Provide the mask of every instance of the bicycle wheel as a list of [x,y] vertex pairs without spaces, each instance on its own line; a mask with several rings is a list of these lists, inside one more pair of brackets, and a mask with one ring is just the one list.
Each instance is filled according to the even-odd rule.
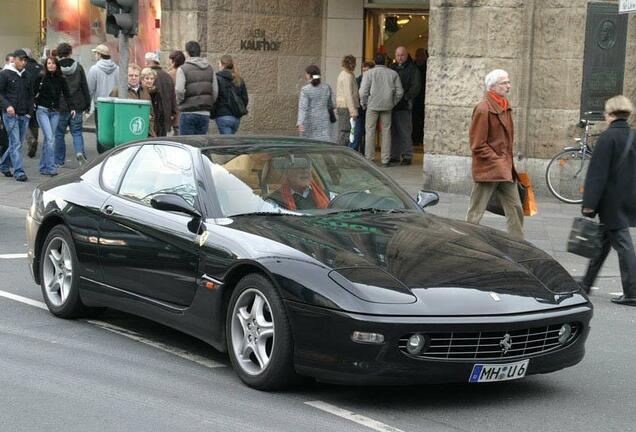
[[546,170],[546,180],[548,188],[553,195],[558,199],[566,203],[577,204],[582,202],[585,179],[590,160],[590,154],[577,149],[569,149],[561,152],[554,157],[549,163]]

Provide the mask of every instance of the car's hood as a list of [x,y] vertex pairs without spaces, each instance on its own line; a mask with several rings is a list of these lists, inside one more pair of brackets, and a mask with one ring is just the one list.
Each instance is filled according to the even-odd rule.
[[[286,245],[325,264],[354,282],[368,285],[374,280],[379,281],[386,289],[414,292],[421,300],[458,290],[482,291],[499,295],[525,296],[553,302],[558,295],[577,291],[578,287],[565,270],[547,254],[526,242],[516,241],[496,230],[416,212],[394,213],[353,212],[311,217],[283,216],[243,216],[233,219],[232,228],[258,235]],[[381,275],[387,273],[398,281],[395,281]]]

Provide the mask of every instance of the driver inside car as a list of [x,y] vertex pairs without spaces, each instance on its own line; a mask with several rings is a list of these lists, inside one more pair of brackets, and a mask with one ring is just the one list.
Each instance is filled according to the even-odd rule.
[[285,170],[285,178],[279,189],[269,195],[268,199],[289,210],[320,209],[327,208],[330,201],[328,196],[325,192],[312,177],[311,168],[311,162],[305,158],[306,163],[305,166],[291,166]]

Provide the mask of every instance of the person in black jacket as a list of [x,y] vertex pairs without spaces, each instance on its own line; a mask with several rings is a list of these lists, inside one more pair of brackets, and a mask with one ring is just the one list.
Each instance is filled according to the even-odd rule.
[[[43,70],[42,66],[33,58],[31,50],[27,48],[21,49],[28,55],[27,62],[25,66],[27,77],[32,88],[32,93],[33,95],[37,94],[37,86],[39,82],[39,78]],[[29,123],[29,130],[27,136],[28,155],[30,158],[34,158],[36,154],[38,142],[38,125],[33,108],[29,113],[31,117]]]
[[594,217],[597,213],[602,224],[603,234],[602,247],[597,257],[591,259],[581,285],[588,294],[608,254],[611,246],[617,251],[624,295],[610,299],[615,303],[636,306],[636,256],[629,229],[636,226],[636,145],[633,132],[626,120],[634,110],[631,100],[621,95],[608,99],[605,105],[605,120],[609,123],[609,127],[599,137],[593,151],[585,182],[582,209],[583,216]]
[[84,69],[79,63],[71,58],[72,52],[72,47],[67,43],[60,43],[57,48],[57,52],[62,75],[65,79],[69,89],[70,96],[73,102],[73,106],[77,113],[74,117],[71,114],[72,108],[67,104],[65,99],[60,100],[60,113],[58,125],[55,131],[55,147],[54,154],[55,164],[59,166],[64,166],[66,157],[66,150],[65,135],[68,128],[72,137],[75,157],[82,166],[86,161],[86,156],[83,135],[83,117],[81,113],[90,111],[90,94]]
[[[2,110],[3,123],[8,135],[9,146],[0,159],[0,171],[7,177],[14,176],[17,181],[26,181],[27,177],[23,168],[21,152],[21,147],[27,132],[29,121],[29,112],[33,104],[32,86],[25,72],[25,67],[28,56],[23,50],[19,49],[14,54],[14,63],[6,66],[0,73],[0,103]],[[14,170],[12,174],[11,170],[12,166]]]
[[216,74],[218,83],[219,93],[213,109],[211,117],[215,119],[220,134],[234,134],[238,131],[240,124],[240,118],[247,113],[248,95],[244,80],[240,76],[238,70],[234,65],[232,57],[228,55],[222,55],[219,65],[220,71]]
[[76,116],[75,106],[71,97],[67,83],[62,74],[58,60],[54,57],[48,57],[44,63],[44,72],[40,78],[37,86],[38,90],[35,100],[36,110],[36,117],[39,125],[43,132],[44,138],[39,166],[39,170],[42,175],[53,176],[57,175],[57,169],[54,162],[54,134],[57,128],[60,116],[61,97],[64,96],[67,106],[70,110],[71,118]]
[[412,126],[412,111],[414,99],[419,95],[421,88],[421,80],[420,73],[410,57],[405,47],[401,46],[395,50],[396,62],[390,67],[398,73],[404,92],[402,99],[396,104],[392,111],[391,138],[391,163],[401,163],[401,165],[410,165],[413,153]]

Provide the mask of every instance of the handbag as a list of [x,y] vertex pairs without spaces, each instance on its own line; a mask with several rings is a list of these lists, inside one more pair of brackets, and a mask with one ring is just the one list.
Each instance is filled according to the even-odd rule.
[[[486,210],[492,213],[503,216],[505,215],[503,208],[497,197],[496,191],[491,196],[491,197],[486,208]],[[527,191],[521,182],[517,181],[516,185],[517,185],[519,195],[522,206],[527,199]]]
[[567,244],[567,251],[574,254],[587,258],[593,258],[597,256],[601,249],[602,243],[602,234],[603,230],[601,224],[590,218],[584,217],[575,217],[572,226]]

